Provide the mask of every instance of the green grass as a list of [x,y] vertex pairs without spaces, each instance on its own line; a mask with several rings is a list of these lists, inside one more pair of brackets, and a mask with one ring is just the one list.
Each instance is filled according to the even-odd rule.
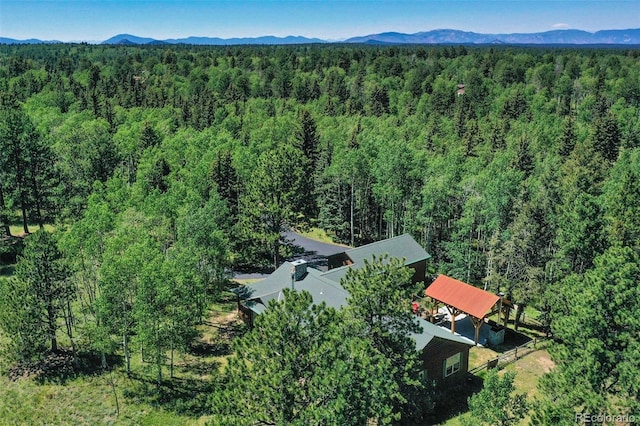
[[[30,377],[11,382],[6,375],[0,376],[0,424],[31,425],[41,424],[70,425],[204,425],[209,418],[206,411],[207,399],[215,390],[210,379],[222,371],[231,352],[230,337],[234,332],[241,332],[242,328],[235,319],[235,302],[228,297],[212,304],[211,315],[199,329],[201,335],[190,352],[175,355],[175,379],[169,378],[168,359],[163,368],[164,381],[159,387],[155,382],[156,375],[155,364],[141,361],[140,350],[134,346],[132,350],[132,376],[127,378],[122,361],[116,364],[111,373],[81,375],[65,380],[53,379],[42,383]],[[118,398],[120,413],[118,414],[112,383],[112,377]]]
[[123,373],[119,371],[113,374],[120,406],[119,416],[110,380],[109,374],[77,378],[64,384],[39,384],[31,380],[10,381],[5,377],[0,377],[0,401],[0,418],[3,424],[40,424],[71,425],[92,425],[101,424],[122,425],[145,424],[191,425],[202,424],[200,420],[177,414],[148,404],[123,397],[123,391],[132,386],[131,379],[127,379]]
[[[527,397],[527,402],[533,402],[539,392],[537,386],[539,380],[542,375],[550,371],[554,366],[547,351],[543,348],[527,354],[514,362],[506,365],[501,371],[514,371],[516,375],[514,380],[515,392],[520,394],[524,393]],[[488,360],[496,357],[500,354],[488,348],[473,347],[470,352],[470,361],[469,365],[470,369],[484,363]],[[469,417],[469,413],[463,413],[446,421],[443,425],[450,426],[458,426],[462,424],[463,420]],[[477,375],[483,378],[486,374],[486,370],[481,370]],[[528,424],[528,418],[525,418],[520,424]]]
[[349,247],[345,245],[335,242],[331,236],[324,230],[316,227],[312,227],[307,229],[301,230],[296,230],[299,234],[304,236],[310,239],[321,242],[331,244],[342,245],[340,246]]
[[[21,235],[25,232],[21,224],[18,225],[10,225],[10,230],[13,236],[14,235]],[[29,224],[28,228],[31,233],[36,232],[39,228],[40,227],[36,224]],[[55,229],[54,225],[49,224],[45,224],[44,229],[49,232],[53,232]]]

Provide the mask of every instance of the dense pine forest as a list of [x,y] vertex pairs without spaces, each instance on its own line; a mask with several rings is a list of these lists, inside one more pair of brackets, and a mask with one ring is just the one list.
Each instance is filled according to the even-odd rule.
[[[275,267],[293,251],[281,235],[283,229],[321,228],[336,241],[352,247],[409,232],[430,254],[429,274],[443,273],[493,292],[501,291],[518,304],[538,311],[544,332],[554,338],[549,350],[556,365],[538,384],[540,397],[530,415],[532,424],[573,424],[574,412],[640,413],[640,49],[622,48],[328,45],[215,47],[177,46],[106,46],[66,45],[0,46],[0,238],[3,270],[0,279],[0,342],[4,367],[38,358],[62,345],[75,353],[93,353],[104,368],[115,355],[123,357],[122,370],[135,373],[131,358],[143,356],[160,382],[174,376],[174,359],[189,348],[210,308],[221,298],[233,270]],[[200,413],[212,413],[225,404],[212,396]],[[213,394],[225,387],[226,379],[214,379]],[[383,415],[366,412],[365,419]]]

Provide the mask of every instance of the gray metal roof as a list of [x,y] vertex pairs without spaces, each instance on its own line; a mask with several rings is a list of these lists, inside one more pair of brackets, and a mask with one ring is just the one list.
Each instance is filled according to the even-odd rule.
[[291,288],[291,268],[296,266],[289,262],[284,262],[282,265],[266,278],[260,281],[251,284],[247,284],[240,288],[241,290],[236,289],[236,294],[242,293],[242,298],[247,300],[260,298],[263,296],[278,292],[285,288]]
[[406,265],[412,264],[419,261],[427,259],[431,257],[409,234],[404,234],[399,236],[376,242],[345,251],[348,257],[357,265],[362,265],[365,259],[369,259],[374,255],[379,256],[387,254],[391,257],[400,258],[404,258]]
[[[296,290],[309,292],[315,304],[325,303],[329,307],[337,309],[346,306],[349,293],[340,285],[340,281],[344,276],[349,268],[356,268],[364,264],[364,260],[374,255],[388,254],[393,257],[404,258],[407,265],[431,257],[408,234],[346,251],[355,264],[337,268],[323,272],[308,266],[307,272],[301,279],[293,283]],[[292,287],[291,268],[295,267],[295,263],[285,262],[268,277],[261,281],[245,285],[233,290],[243,299],[246,306],[253,311],[259,314],[265,310],[270,300],[281,300],[284,294],[283,289]],[[416,319],[423,330],[421,334],[416,333],[409,335],[415,341],[417,350],[422,349],[435,338],[439,338],[473,346],[473,342],[463,336],[452,334],[449,330],[433,324],[416,316]]]
[[339,283],[346,273],[349,268],[356,268],[361,265],[357,265],[349,265],[336,268],[326,271],[322,273],[323,277],[337,283]]
[[[289,262],[284,262],[281,266],[268,277],[261,281],[243,286],[233,290],[243,299],[248,302],[259,303],[267,306],[270,300],[281,300],[282,296],[282,291],[286,288],[291,288],[292,281],[291,276],[291,268],[293,264]],[[349,295],[338,282],[323,277],[323,273],[313,268],[307,268],[307,274],[300,280],[294,282],[294,288],[299,291],[307,290],[313,298],[314,303],[318,304],[324,302],[330,307],[338,309],[342,306],[346,305],[346,300]]]
[[451,331],[447,329],[434,324],[419,317],[416,317],[420,326],[422,327],[423,331],[421,334],[415,333],[410,334],[410,337],[415,341],[417,350],[421,350],[435,338],[439,338],[471,346],[475,346],[475,344],[472,340],[460,335],[451,333]]

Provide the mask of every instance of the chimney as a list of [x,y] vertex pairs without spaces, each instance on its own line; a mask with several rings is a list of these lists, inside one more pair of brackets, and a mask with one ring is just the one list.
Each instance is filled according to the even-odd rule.
[[299,259],[291,262],[292,266],[292,281],[298,281],[302,280],[307,273],[307,263],[304,259]]

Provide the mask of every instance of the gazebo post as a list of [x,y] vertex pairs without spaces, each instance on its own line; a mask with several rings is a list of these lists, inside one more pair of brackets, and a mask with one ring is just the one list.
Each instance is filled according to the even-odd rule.
[[456,323],[455,317],[461,313],[459,310],[449,305],[446,305],[447,309],[449,312],[451,316],[451,331],[454,335],[455,331],[455,321]]
[[507,328],[510,314],[510,307],[506,306],[503,305],[502,310],[503,310],[504,318],[504,327]]
[[476,345],[478,344],[479,336],[479,331],[481,327],[484,320],[483,318],[478,318],[471,316],[470,317],[475,329],[475,340],[474,340]]

